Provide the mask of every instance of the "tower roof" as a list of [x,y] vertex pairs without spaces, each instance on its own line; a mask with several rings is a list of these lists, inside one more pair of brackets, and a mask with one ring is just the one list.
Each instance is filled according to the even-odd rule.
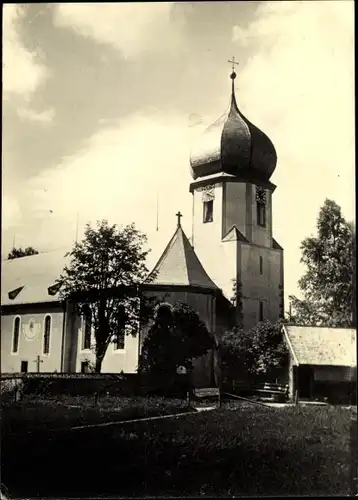
[[268,181],[275,170],[277,159],[276,151],[270,139],[244,116],[239,109],[236,100],[234,85],[236,74],[233,69],[231,74],[232,84],[231,100],[228,112],[224,113],[220,118],[205,130],[199,141],[192,150],[190,159],[191,173],[194,179],[205,176],[224,172],[244,179]]
[[157,263],[149,275],[148,280],[152,278],[151,284],[160,285],[191,286],[200,287],[214,290],[218,288],[205,271],[195,252],[183,230],[180,223],[181,212],[177,214],[178,220],[178,224],[175,232]]

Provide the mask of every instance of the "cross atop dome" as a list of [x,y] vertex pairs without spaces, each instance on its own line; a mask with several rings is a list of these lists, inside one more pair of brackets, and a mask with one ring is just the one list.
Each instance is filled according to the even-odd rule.
[[230,76],[230,77],[233,81],[236,77],[237,76],[235,70],[235,64],[238,65],[240,65],[238,64],[240,63],[235,61],[235,57],[233,55],[232,60],[228,60],[228,62],[232,64],[232,72]]

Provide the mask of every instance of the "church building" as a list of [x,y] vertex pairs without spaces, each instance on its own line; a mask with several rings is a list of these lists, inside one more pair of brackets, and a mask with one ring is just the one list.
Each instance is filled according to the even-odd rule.
[[[207,129],[192,151],[190,159],[192,182],[190,186],[193,202],[192,234],[189,241],[181,226],[181,214],[177,213],[177,226],[173,236],[151,272],[156,278],[142,285],[145,294],[161,298],[168,307],[180,301],[189,304],[199,315],[216,339],[235,322],[242,324],[246,330],[267,319],[273,321],[283,316],[283,250],[273,237],[272,196],[276,186],[269,181],[277,162],[275,149],[269,138],[243,116],[237,105],[234,86],[236,75],[234,70],[231,75],[232,83],[230,110]],[[89,363],[93,361],[93,332],[90,324],[76,314],[70,304],[60,300],[58,287],[54,284],[71,257],[69,253],[55,251],[2,262],[1,317],[1,373],[32,372],[86,372]],[[102,366],[102,373],[135,373],[145,332],[141,330],[137,336],[126,335],[108,347]],[[217,357],[214,351],[196,362],[193,375],[195,386],[207,386],[217,383]]]

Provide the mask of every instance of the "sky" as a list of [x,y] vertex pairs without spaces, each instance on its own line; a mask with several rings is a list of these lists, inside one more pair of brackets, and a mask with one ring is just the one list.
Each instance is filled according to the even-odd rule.
[[[302,274],[300,242],[314,232],[319,209],[326,198],[335,199],[349,221],[354,217],[354,2],[346,0],[334,1],[150,3],[74,3],[5,5],[3,13],[2,244],[2,258],[14,246],[33,246],[41,252],[71,247],[77,237],[82,237],[85,224],[105,218],[111,223],[120,225],[132,222],[148,235],[153,265],[175,230],[177,210],[181,211],[184,231],[191,236],[190,149],[204,129],[228,108],[231,87],[229,58],[238,60],[236,87],[237,102],[243,114],[270,137],[277,151],[278,163],[271,180],[277,187],[273,197],[273,235],[285,250],[285,296],[297,292],[297,282]],[[156,232],[157,205],[159,228]]]

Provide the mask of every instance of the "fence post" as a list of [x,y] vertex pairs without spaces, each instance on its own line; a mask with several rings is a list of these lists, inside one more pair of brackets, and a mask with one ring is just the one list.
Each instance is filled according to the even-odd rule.
[[298,391],[297,388],[295,392],[294,401],[295,405],[299,404],[298,403]]

